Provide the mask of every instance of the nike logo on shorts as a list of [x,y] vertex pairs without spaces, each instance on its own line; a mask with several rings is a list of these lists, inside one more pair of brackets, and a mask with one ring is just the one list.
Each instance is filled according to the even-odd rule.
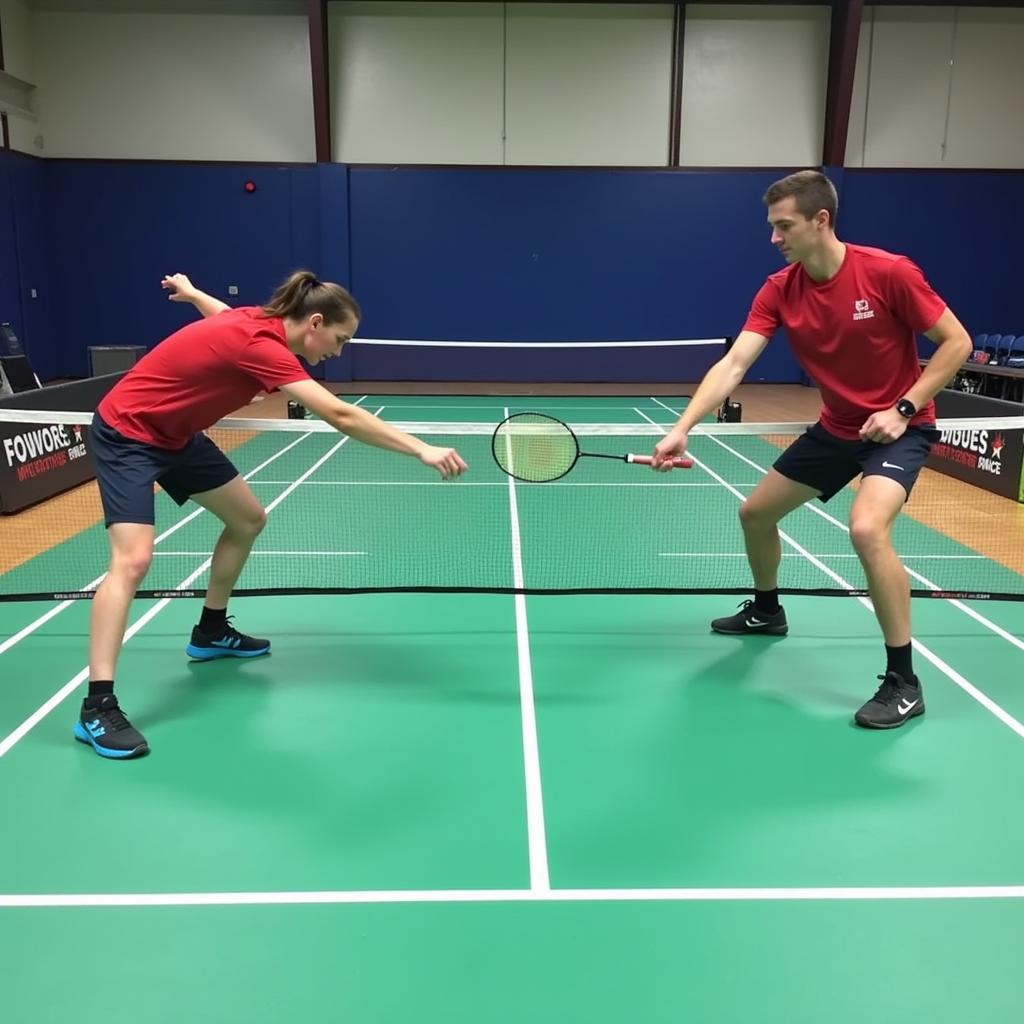
[[882,461],[882,468],[891,468],[896,469],[901,471],[905,471],[903,467],[890,463],[886,461]]

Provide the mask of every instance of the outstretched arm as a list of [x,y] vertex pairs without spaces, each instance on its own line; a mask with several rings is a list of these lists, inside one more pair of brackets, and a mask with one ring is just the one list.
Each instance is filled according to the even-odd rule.
[[280,390],[338,430],[362,442],[384,449],[415,456],[424,464],[435,469],[445,478],[458,476],[469,467],[454,449],[431,446],[412,435],[403,432],[359,407],[343,401],[314,380],[307,379],[281,386]]
[[741,331],[727,353],[708,371],[693,397],[675,425],[654,447],[652,468],[664,471],[672,468],[672,458],[685,452],[689,431],[705,416],[722,403],[742,380],[749,368],[768,344],[768,338],[750,331]]
[[171,275],[165,276],[161,281],[161,287],[171,292],[168,296],[170,301],[191,303],[206,318],[231,308],[225,303],[197,289],[186,275],[179,273]]

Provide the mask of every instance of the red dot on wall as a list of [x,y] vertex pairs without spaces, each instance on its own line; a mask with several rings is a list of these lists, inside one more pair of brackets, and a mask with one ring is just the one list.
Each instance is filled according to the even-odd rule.
[[243,187],[245,192],[250,194],[256,191],[256,183],[250,180],[245,182]]

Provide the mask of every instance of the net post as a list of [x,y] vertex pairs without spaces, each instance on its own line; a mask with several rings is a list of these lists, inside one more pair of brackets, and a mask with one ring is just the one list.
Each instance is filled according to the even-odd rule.
[[[716,418],[717,422],[742,422],[742,404],[731,400],[731,397],[727,396],[722,405],[717,411]],[[733,337],[727,336],[725,339],[725,354],[729,352],[735,340]]]

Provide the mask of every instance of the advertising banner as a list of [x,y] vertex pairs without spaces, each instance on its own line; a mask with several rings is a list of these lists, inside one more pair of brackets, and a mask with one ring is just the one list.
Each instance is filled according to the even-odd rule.
[[1024,501],[1024,484],[1022,480],[1022,465],[1024,461],[1024,432],[992,430],[985,427],[981,418],[1023,414],[1019,404],[952,391],[942,391],[936,398],[938,419],[979,417],[979,427],[943,431],[938,442],[933,447],[926,463],[931,468],[1015,500]]

